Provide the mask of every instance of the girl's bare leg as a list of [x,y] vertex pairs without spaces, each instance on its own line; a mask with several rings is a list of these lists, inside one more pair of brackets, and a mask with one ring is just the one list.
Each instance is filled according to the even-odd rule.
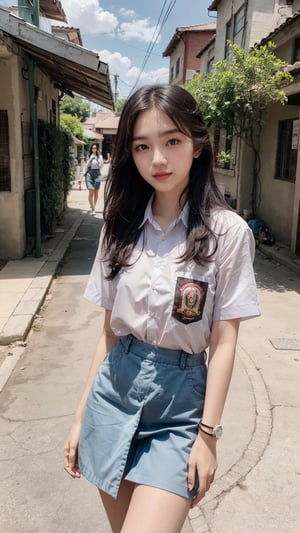
[[89,190],[88,193],[88,198],[89,204],[91,209],[94,209],[94,194],[93,196],[94,191],[93,190]]
[[120,533],[126,516],[132,495],[135,485],[129,481],[123,480],[120,485],[117,499],[112,498],[111,496],[104,492],[99,489],[100,496],[106,512],[107,516],[112,528],[113,533]]
[[96,207],[96,204],[98,200],[99,190],[96,189],[92,192],[94,193],[93,200],[93,209],[97,208]]
[[128,510],[121,532],[122,533],[180,533],[191,506],[191,501],[188,499],[170,492],[152,487],[143,485],[136,485],[132,495]]
[[191,501],[183,497],[163,490],[148,486],[142,485],[136,485],[128,481],[123,480],[120,486],[117,501],[99,489],[100,495],[112,529],[113,533],[180,533],[188,513],[191,507]]

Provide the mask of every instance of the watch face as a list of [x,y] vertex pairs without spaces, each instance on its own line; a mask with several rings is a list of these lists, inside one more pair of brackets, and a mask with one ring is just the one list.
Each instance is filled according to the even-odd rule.
[[219,426],[215,426],[213,430],[213,435],[218,439],[222,436],[223,432],[223,430],[222,426],[218,425]]

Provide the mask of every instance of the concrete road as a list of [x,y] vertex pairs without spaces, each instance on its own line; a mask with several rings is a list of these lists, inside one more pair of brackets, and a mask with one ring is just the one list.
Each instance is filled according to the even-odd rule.
[[[63,470],[63,447],[71,422],[73,413],[78,403],[94,349],[102,327],[103,312],[82,298],[83,292],[96,250],[100,226],[100,219],[87,214],[66,255],[43,308],[30,336],[27,347],[1,395],[1,451],[0,530],[4,533],[55,533],[80,533],[85,532],[109,533],[110,529],[96,489],[85,480],[72,480]],[[188,522],[182,532],[191,533]]]
[[[62,468],[63,447],[83,386],[93,351],[102,327],[103,313],[82,297],[96,249],[100,226],[100,212],[96,218],[87,214],[72,242],[28,340],[28,344],[0,396],[1,419],[0,432],[1,460],[0,511],[0,530],[6,533],[83,533],[109,533],[110,529],[94,487],[84,480],[74,481],[65,474]],[[300,301],[300,277],[259,254],[256,259],[257,282],[263,314],[262,318],[242,323],[233,380],[223,418],[224,436],[219,444],[219,470],[215,483],[199,508],[193,509],[182,533],[286,533],[300,531],[299,486],[300,465],[299,461],[300,399],[299,393],[300,335],[299,317]],[[80,211],[87,208],[87,192],[73,190],[70,197],[72,206]]]

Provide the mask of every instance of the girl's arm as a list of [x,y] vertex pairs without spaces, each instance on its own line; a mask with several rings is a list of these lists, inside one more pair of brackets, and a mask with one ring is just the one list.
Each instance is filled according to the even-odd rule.
[[98,342],[92,361],[82,396],[76,411],[71,429],[64,448],[64,469],[73,477],[80,477],[80,471],[77,463],[78,447],[82,419],[88,395],[92,385],[95,376],[100,366],[107,354],[113,347],[119,339],[113,332],[110,327],[111,311],[106,310],[105,315],[103,331]]
[[[232,374],[237,339],[240,320],[238,319],[218,321],[213,322],[209,354],[209,360],[205,401],[202,420],[207,426],[214,426],[220,423],[227,394]],[[214,478],[215,472],[217,468],[216,451],[216,438],[199,431],[191,452],[189,461],[188,484],[190,490],[194,485],[197,471],[199,482],[199,490],[197,495],[193,501],[192,506],[196,505],[205,494]]]
[[90,165],[91,158],[89,157],[88,161],[86,163],[83,168],[83,174],[84,176],[87,172]]

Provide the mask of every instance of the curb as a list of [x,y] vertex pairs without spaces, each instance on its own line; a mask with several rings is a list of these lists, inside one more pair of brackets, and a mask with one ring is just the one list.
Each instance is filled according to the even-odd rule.
[[268,445],[272,431],[273,425],[272,410],[267,388],[261,373],[254,363],[250,355],[245,349],[238,345],[238,350],[237,355],[240,359],[251,385],[255,403],[256,414],[254,430],[248,445],[235,464],[232,465],[228,471],[219,478],[217,478],[204,501],[189,512],[189,522],[194,533],[212,533],[210,526],[214,511],[219,504],[222,498],[232,489],[242,483],[248,474],[256,465],[262,457]]
[[[7,345],[15,341],[24,341],[28,334],[36,314],[39,310],[44,300],[60,262],[64,256],[68,247],[84,218],[86,214],[82,214],[75,221],[54,250],[45,260],[41,260],[41,267],[36,274],[26,291],[21,298],[17,307],[4,325],[0,334],[0,345]],[[35,298],[30,298],[30,291],[39,295]]]
[[282,266],[286,267],[294,273],[300,275],[300,264],[299,259],[294,259],[287,253],[280,253],[280,249],[281,245],[279,245],[279,251],[276,250],[276,248],[270,247],[263,245],[259,245],[256,249],[263,257],[267,258],[272,259]]

